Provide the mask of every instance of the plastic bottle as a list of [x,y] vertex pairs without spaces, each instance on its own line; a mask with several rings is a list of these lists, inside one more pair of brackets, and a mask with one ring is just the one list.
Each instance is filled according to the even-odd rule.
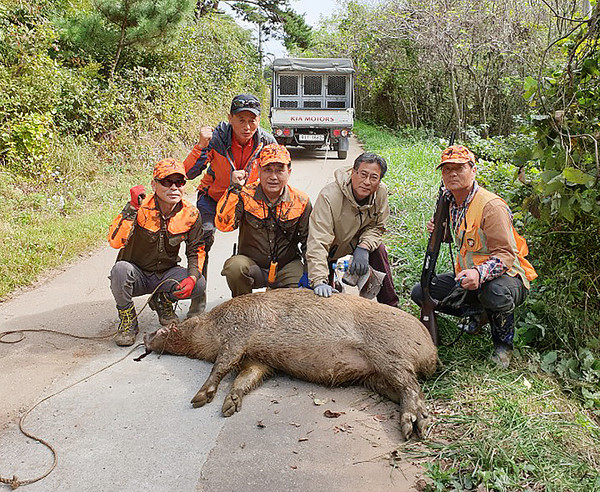
[[346,259],[339,258],[336,262],[332,262],[332,268],[337,271],[337,272],[342,273],[346,272],[349,266],[349,261]]
[[348,269],[348,268],[351,263],[352,257],[351,255],[346,255],[346,256],[339,258],[336,262],[332,262],[332,267],[337,273],[341,274],[345,273]]

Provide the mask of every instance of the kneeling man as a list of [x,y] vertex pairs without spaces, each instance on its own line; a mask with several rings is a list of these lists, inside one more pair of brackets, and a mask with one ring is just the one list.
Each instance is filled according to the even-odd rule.
[[284,145],[271,144],[264,147],[259,156],[259,181],[247,184],[244,175],[232,173],[230,187],[217,204],[215,224],[218,229],[225,232],[234,230],[239,227],[239,237],[238,254],[226,260],[221,273],[226,278],[233,297],[249,293],[254,289],[264,287],[296,287],[304,276],[305,269],[304,262],[308,232],[308,222],[312,207],[308,195],[289,186],[288,182],[291,172],[291,157]]
[[[137,316],[132,298],[154,292],[149,304],[158,314],[160,323],[166,325],[178,319],[173,310],[173,302],[180,299],[195,298],[203,294],[205,289],[205,280],[200,274],[205,258],[204,245],[202,237],[202,222],[197,208],[183,199],[183,191],[186,183],[184,164],[169,157],[157,163],[153,171],[152,189],[154,193],[146,198],[143,185],[130,189],[131,200],[114,220],[109,230],[108,239],[110,245],[120,250],[110,274],[111,290],[116,301],[120,322],[115,339],[117,345],[128,346],[134,344],[138,330]],[[186,242],[187,269],[178,265],[180,244]]]

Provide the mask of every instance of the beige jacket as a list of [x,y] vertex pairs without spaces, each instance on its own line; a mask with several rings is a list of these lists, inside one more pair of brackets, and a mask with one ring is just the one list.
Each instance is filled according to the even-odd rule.
[[325,186],[321,191],[315,203],[310,217],[306,256],[309,278],[313,287],[329,280],[329,264],[348,254],[352,254],[358,244],[366,245],[368,251],[373,251],[380,246],[385,229],[385,222],[389,215],[388,191],[386,186],[381,182],[375,194],[371,195],[365,205],[358,205],[351,190],[351,176],[352,168],[339,168],[334,172],[335,181]]

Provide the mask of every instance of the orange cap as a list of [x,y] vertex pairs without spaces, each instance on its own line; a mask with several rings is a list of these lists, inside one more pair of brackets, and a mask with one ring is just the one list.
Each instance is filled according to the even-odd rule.
[[174,174],[180,174],[186,177],[186,173],[185,168],[183,163],[173,158],[167,158],[158,162],[155,166],[153,172],[153,178],[158,180]]
[[476,160],[474,154],[467,148],[461,145],[454,145],[447,148],[442,152],[441,157],[441,163],[437,167],[437,169],[441,168],[444,164],[449,163],[466,163],[468,162],[475,166]]
[[288,150],[284,145],[274,144],[269,144],[263,148],[260,154],[260,167],[264,166],[270,163],[280,163],[288,165],[291,164],[291,157]]

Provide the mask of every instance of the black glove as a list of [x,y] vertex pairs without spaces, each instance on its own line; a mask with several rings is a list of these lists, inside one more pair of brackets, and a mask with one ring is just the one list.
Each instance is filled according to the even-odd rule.
[[368,271],[369,267],[369,252],[366,248],[358,247],[354,250],[352,261],[347,271],[351,274],[356,274],[360,276],[364,275]]

